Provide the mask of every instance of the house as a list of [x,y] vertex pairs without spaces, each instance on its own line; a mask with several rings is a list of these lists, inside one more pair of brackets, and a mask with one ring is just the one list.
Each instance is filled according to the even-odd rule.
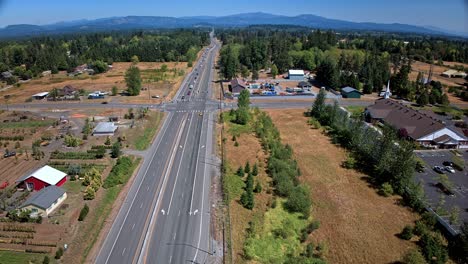
[[234,94],[239,94],[241,91],[246,89],[247,88],[247,84],[241,79],[240,78],[236,78],[231,80],[231,84],[230,91]]
[[58,186],[62,186],[66,182],[66,178],[67,174],[47,165],[29,174],[27,174],[18,179],[16,182],[19,186],[22,185],[28,190],[32,190],[39,191],[45,187],[53,185]]
[[302,70],[298,70],[290,69],[288,72],[288,79],[293,80],[304,80],[304,71]]
[[313,87],[312,86],[309,82],[302,81],[298,83],[298,87],[304,89],[302,90],[307,90],[311,91],[309,90]]
[[348,86],[341,89],[341,93],[343,98],[357,98],[357,99],[361,98],[362,93],[356,89]]
[[67,197],[66,191],[62,188],[53,185],[44,188],[38,192],[34,194],[23,203],[19,208],[20,210],[25,211],[29,211],[31,212],[30,216],[33,217],[41,216],[42,217],[46,217],[54,211]]
[[42,92],[40,93],[39,93],[32,95],[32,98],[37,100],[41,100],[45,98],[49,95],[49,92]]
[[58,94],[57,95],[58,97],[71,98],[75,96],[78,92],[78,89],[70,85],[67,85],[57,91]]
[[393,127],[397,130],[400,135],[405,135],[410,139],[417,142],[423,146],[437,148],[468,148],[468,139],[454,128],[448,127],[435,117],[424,112],[418,111],[408,107],[396,101],[389,99],[380,99],[375,101],[375,104],[367,107],[365,112],[367,121],[374,123],[384,123]]
[[454,70],[451,69],[446,71],[441,74],[443,77],[452,78],[466,78],[467,74],[465,72],[461,72]]
[[109,136],[113,136],[115,132],[118,128],[119,127],[115,125],[114,122],[100,122],[94,129],[92,134],[94,135],[92,136],[103,136],[101,135]]

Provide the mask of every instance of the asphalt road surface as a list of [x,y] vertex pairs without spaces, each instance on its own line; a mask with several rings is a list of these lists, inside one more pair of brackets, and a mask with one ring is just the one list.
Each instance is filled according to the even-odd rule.
[[[165,110],[169,112],[155,141],[148,152],[125,201],[108,234],[95,262],[103,263],[204,263],[215,250],[211,247],[210,232],[210,208],[209,197],[211,178],[216,171],[212,161],[214,156],[213,141],[213,130],[215,112],[206,110],[212,76],[214,56],[220,46],[213,40],[209,50],[207,50],[193,72],[186,78],[178,92],[175,102]],[[194,85],[193,89],[189,89],[190,84]]]

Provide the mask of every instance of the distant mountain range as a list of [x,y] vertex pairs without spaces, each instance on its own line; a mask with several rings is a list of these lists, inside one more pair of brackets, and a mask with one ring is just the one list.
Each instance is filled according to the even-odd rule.
[[327,18],[319,16],[307,14],[295,16],[287,16],[264,13],[248,13],[217,17],[211,16],[172,17],[154,16],[133,16],[104,18],[92,20],[81,20],[62,22],[46,25],[32,25],[26,24],[14,25],[10,25],[0,29],[0,38],[7,38],[53,34],[102,31],[111,30],[125,30],[140,29],[173,28],[214,27],[244,27],[252,25],[289,25],[300,26],[323,29],[371,31],[411,33],[434,35],[461,35],[452,32],[432,27],[426,27],[395,23],[390,24],[363,22],[361,23]]

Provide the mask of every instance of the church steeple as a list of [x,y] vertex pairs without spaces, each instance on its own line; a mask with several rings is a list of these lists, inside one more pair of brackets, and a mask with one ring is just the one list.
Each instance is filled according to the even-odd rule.
[[386,90],[384,94],[384,99],[389,99],[391,94],[390,89],[390,80],[389,80],[387,85]]

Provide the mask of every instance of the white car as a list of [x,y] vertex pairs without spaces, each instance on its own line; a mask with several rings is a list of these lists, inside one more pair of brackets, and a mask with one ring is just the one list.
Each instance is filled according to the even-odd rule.
[[445,170],[451,173],[455,173],[455,171],[453,167],[449,166],[445,166]]

